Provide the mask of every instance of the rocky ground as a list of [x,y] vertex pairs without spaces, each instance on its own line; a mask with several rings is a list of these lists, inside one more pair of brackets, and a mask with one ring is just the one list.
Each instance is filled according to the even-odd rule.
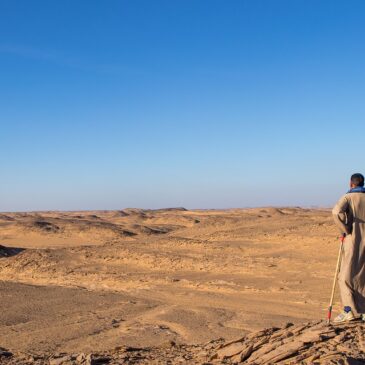
[[113,350],[95,353],[76,353],[72,354],[62,353],[45,354],[27,353],[13,353],[0,347],[0,363],[9,365],[16,364],[22,365],[41,364],[57,365],[68,364],[80,365],[115,364],[228,364],[242,364],[253,365],[276,364],[288,365],[305,364],[346,364],[350,365],[365,364],[365,324],[359,321],[333,326],[323,321],[318,321],[299,325],[287,324],[282,328],[274,327],[251,333],[238,339],[227,342],[223,339],[213,340],[207,343],[198,345],[179,345],[171,341],[162,346],[144,348],[118,347]]

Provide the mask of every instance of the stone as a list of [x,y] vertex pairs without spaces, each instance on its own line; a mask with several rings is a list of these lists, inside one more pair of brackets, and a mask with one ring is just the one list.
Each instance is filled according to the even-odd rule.
[[247,347],[239,354],[240,358],[240,362],[244,361],[249,358],[253,351],[253,347],[252,345]]
[[217,351],[217,356],[216,358],[220,359],[224,359],[229,358],[240,353],[246,349],[246,347],[248,346],[241,342],[237,342],[239,343],[233,343],[227,346],[223,347]]
[[301,350],[304,348],[303,342],[299,341],[294,341],[294,342],[280,346],[274,350],[269,352],[266,354],[260,357],[260,361],[264,364],[276,363],[280,361],[288,358],[296,354]]
[[81,362],[85,362],[86,360],[86,355],[85,353],[81,353],[76,357],[76,361]]
[[70,363],[71,359],[71,356],[67,355],[64,356],[56,358],[53,358],[49,360],[49,365],[60,365]]
[[321,340],[321,335],[323,331],[324,330],[317,329],[319,330],[312,330],[306,331],[297,337],[298,342],[299,341],[301,341],[304,343],[311,343],[316,342]]

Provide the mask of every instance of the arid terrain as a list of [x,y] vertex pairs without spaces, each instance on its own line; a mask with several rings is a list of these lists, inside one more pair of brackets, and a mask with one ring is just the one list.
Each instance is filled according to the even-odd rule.
[[[289,322],[296,328],[309,321],[318,321],[325,318],[336,262],[338,246],[338,231],[333,224],[330,209],[267,208],[220,210],[188,210],[181,208],[155,210],[128,209],[117,211],[0,213],[0,286],[1,300],[0,323],[0,346],[5,349],[0,357],[0,363],[48,363],[51,355],[62,360],[52,359],[54,365],[63,363],[61,354],[104,353],[111,351],[143,351],[148,348],[169,358],[165,349],[172,347],[181,351],[169,363],[189,363],[188,348],[199,348],[204,361],[231,361],[229,356],[214,355],[214,351],[229,341],[239,338],[252,338],[252,334],[265,328],[283,327],[284,335]],[[153,363],[141,354],[136,357],[121,356],[115,363]],[[315,328],[323,324],[306,325],[318,337]],[[335,312],[339,310],[339,300],[336,296]],[[64,363],[72,363],[75,359],[67,358]],[[10,352],[18,356],[17,360],[10,356]],[[269,329],[265,338],[273,334]]]

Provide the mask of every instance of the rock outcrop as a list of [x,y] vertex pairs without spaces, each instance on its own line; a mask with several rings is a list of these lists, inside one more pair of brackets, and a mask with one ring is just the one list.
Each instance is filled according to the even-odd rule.
[[59,365],[136,364],[232,364],[263,365],[269,364],[292,365],[301,364],[305,365],[314,364],[328,365],[332,364],[345,365],[356,365],[365,364],[365,323],[358,321],[335,326],[327,324],[322,321],[296,325],[289,323],[283,328],[269,328],[258,332],[252,333],[233,341],[227,342],[222,339],[215,340],[201,345],[181,345],[170,342],[164,346],[147,348],[119,347],[107,352],[71,354],[62,353],[52,354],[31,354],[13,353],[0,347],[0,364],[13,365],[37,364]]

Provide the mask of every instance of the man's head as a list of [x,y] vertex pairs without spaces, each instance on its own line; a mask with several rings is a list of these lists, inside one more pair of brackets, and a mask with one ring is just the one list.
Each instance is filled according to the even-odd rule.
[[356,173],[352,175],[350,181],[351,188],[359,187],[363,187],[364,185],[364,176],[360,173]]

